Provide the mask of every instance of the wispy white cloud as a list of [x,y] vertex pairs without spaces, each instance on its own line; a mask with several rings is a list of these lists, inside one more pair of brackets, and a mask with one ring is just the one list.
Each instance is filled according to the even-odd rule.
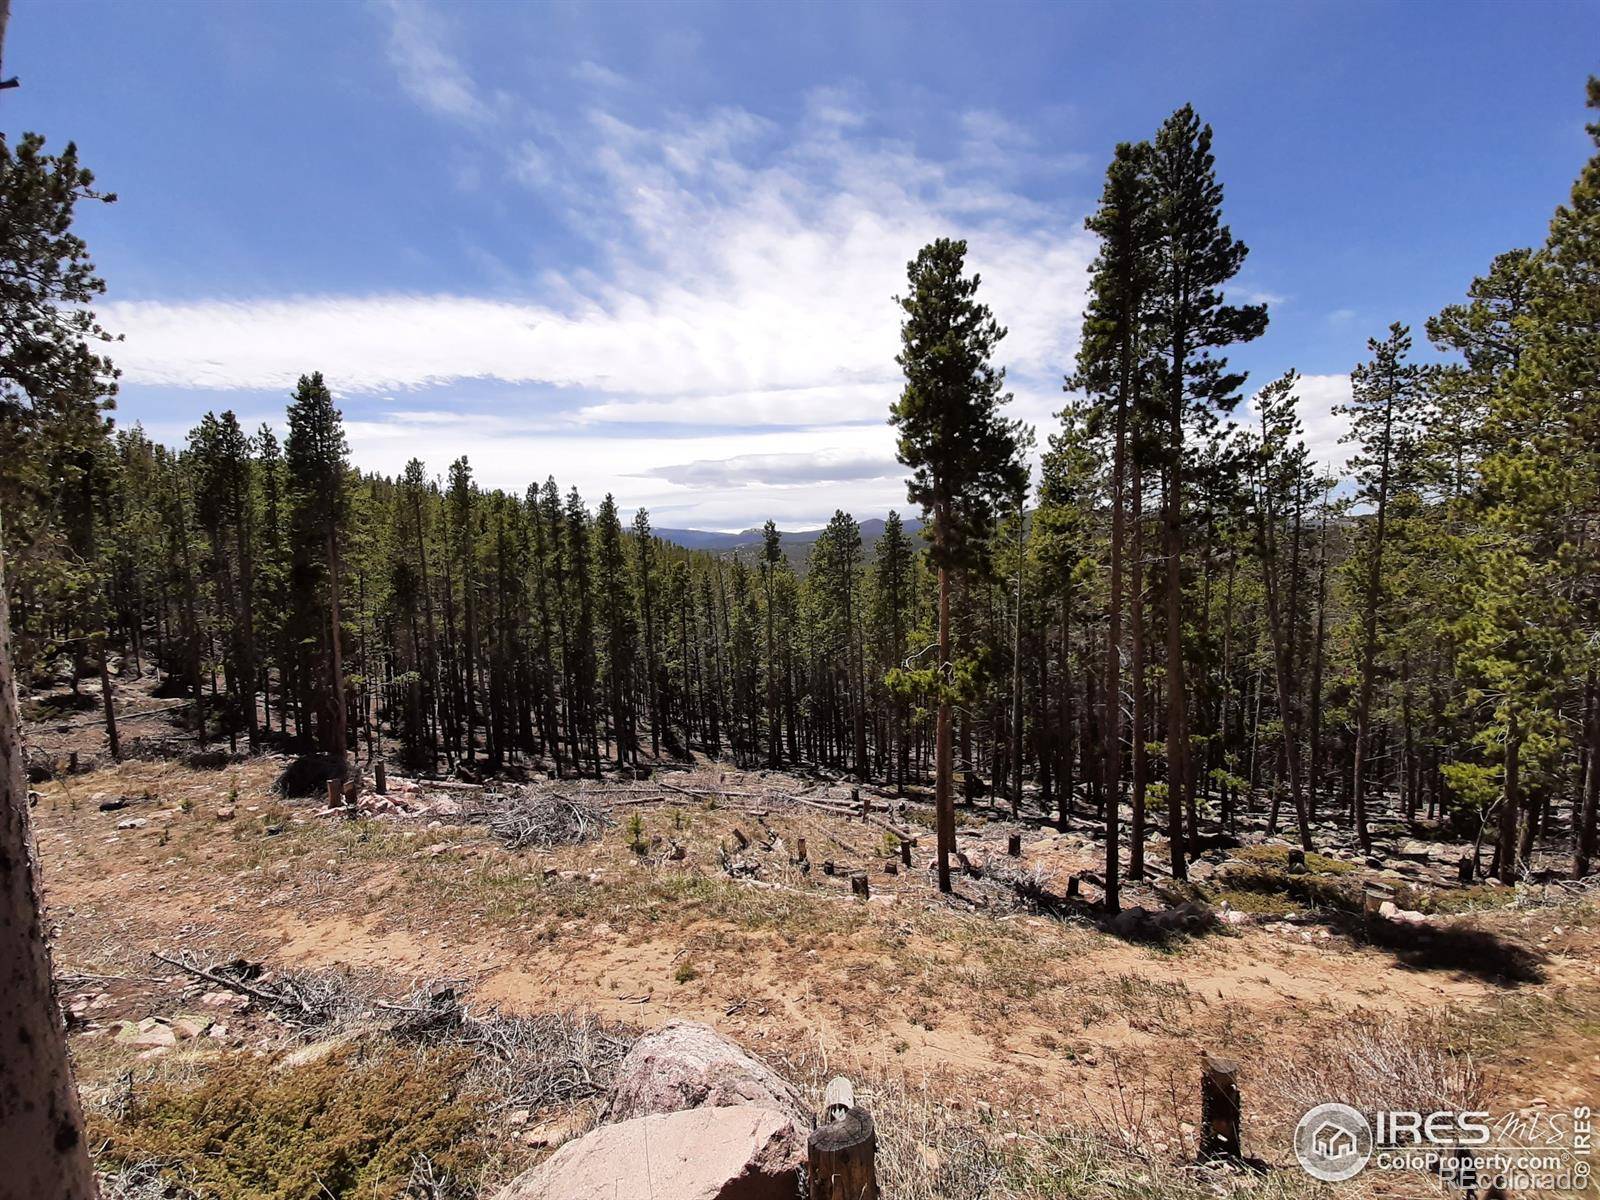
[[814,453],[793,453],[744,454],[724,459],[704,459],[656,467],[649,473],[668,482],[694,487],[727,486],[745,487],[755,485],[792,487],[873,479],[897,479],[903,477],[904,469],[892,455],[863,450],[828,448]]
[[[898,386],[896,294],[915,248],[941,233],[968,236],[971,265],[985,276],[983,294],[1010,330],[1001,355],[1017,376],[1055,379],[1073,353],[1092,243],[1073,218],[1016,220],[1003,189],[983,193],[953,180],[954,168],[916,156],[903,146],[855,138],[835,124],[810,125],[787,137],[753,113],[723,109],[698,122],[674,121],[662,129],[641,129],[600,111],[590,118],[597,176],[587,183],[588,223],[616,228],[597,267],[544,277],[535,298],[516,302],[455,295],[328,295],[237,301],[136,301],[105,305],[105,318],[127,337],[119,360],[129,383],[202,388],[284,388],[310,363],[350,393],[409,389],[477,378],[570,388],[575,421],[804,424],[881,419]],[[564,147],[523,144],[516,150],[529,187],[569,170]]]
[[[1010,331],[999,354],[1018,396],[1017,415],[1043,423],[1060,405],[1060,380],[1075,351],[1088,266],[1095,250],[1078,210],[1045,203],[1017,172],[1074,169],[1070,157],[1045,160],[1026,133],[989,111],[958,114],[959,137],[943,158],[875,133],[869,104],[858,88],[814,90],[793,125],[739,108],[625,118],[611,107],[627,82],[596,62],[573,69],[598,99],[578,120],[559,120],[482,85],[451,52],[435,12],[410,0],[381,0],[391,61],[411,97],[428,111],[457,122],[474,153],[466,186],[491,188],[497,166],[511,202],[525,188],[587,242],[585,261],[529,280],[513,299],[459,294],[345,294],[116,302],[101,307],[106,325],[126,335],[117,358],[130,387],[287,391],[302,371],[318,368],[352,403],[352,445],[361,464],[395,470],[407,457],[469,454],[485,479],[513,487],[548,468],[590,492],[613,489],[704,523],[762,515],[803,521],[826,516],[839,502],[873,511],[904,502],[886,411],[899,391],[897,293],[903,290],[907,261],[934,236],[964,236],[986,300]],[[481,379],[500,383],[511,426],[454,413],[453,397]],[[830,481],[824,503],[802,494],[804,481]]]
[[444,32],[432,10],[418,0],[376,0],[376,6],[388,21],[388,55],[402,86],[423,107],[441,116],[476,121],[487,119],[491,111],[473,80],[457,58],[444,48]]

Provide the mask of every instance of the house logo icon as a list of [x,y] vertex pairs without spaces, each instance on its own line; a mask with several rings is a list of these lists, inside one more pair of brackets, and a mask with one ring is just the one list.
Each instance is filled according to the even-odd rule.
[[1296,1156],[1302,1167],[1312,1177],[1325,1182],[1339,1182],[1352,1178],[1364,1168],[1372,1152],[1373,1142],[1371,1127],[1365,1116],[1347,1104],[1331,1103],[1317,1106],[1305,1114],[1297,1125],[1293,1139]]

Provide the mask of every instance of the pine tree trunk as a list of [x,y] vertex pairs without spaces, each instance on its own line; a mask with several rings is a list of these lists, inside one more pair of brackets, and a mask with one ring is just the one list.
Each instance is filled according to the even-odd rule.
[[1174,879],[1187,880],[1187,859],[1183,824],[1188,770],[1185,672],[1183,658],[1180,518],[1181,467],[1176,457],[1182,453],[1177,434],[1169,450],[1175,457],[1168,465],[1168,477],[1163,509],[1163,553],[1165,560],[1164,614],[1166,626],[1167,754],[1167,799],[1170,866]]
[[1574,820],[1574,877],[1581,879],[1589,874],[1597,849],[1597,826],[1600,822],[1600,687],[1595,672],[1591,669],[1586,686],[1586,711],[1588,719],[1587,774],[1583,789],[1581,807]]
[[1146,681],[1145,579],[1143,565],[1143,516],[1142,512],[1143,478],[1142,472],[1136,465],[1132,475],[1131,519],[1132,523],[1130,620],[1131,652],[1131,682],[1133,701],[1130,856],[1128,875],[1129,879],[1142,879],[1145,874],[1146,796],[1148,777],[1148,758],[1147,754],[1149,697]]
[[1368,828],[1367,801],[1365,782],[1374,683],[1378,606],[1381,591],[1382,567],[1386,528],[1386,507],[1389,478],[1393,415],[1393,400],[1391,395],[1385,419],[1373,541],[1365,587],[1359,689],[1356,715],[1355,748],[1352,787],[1352,807],[1358,842],[1364,853],[1371,854],[1371,840]]
[[109,637],[109,629],[100,636],[98,663],[104,717],[109,753],[114,762],[121,760],[120,740],[116,720],[112,683],[107,665],[107,644]]
[[95,1187],[42,918],[31,835],[21,725],[11,658],[8,599],[3,553],[0,549],[0,965],[0,1149],[0,1195],[18,1200],[94,1200]]
[[1517,714],[1514,708],[1510,712],[1506,734],[1503,788],[1496,859],[1498,877],[1502,883],[1513,883],[1517,873],[1517,832],[1521,805],[1520,784],[1520,763],[1521,733]]
[[330,743],[327,750],[344,762],[348,749],[347,717],[342,650],[340,592],[340,564],[335,527],[330,522],[326,539],[329,576],[329,596],[330,602],[329,715],[331,720]]
[[[948,567],[942,564],[938,568],[938,606],[939,668],[935,685],[939,689],[936,721],[935,790],[938,888],[945,893],[952,891],[949,859],[954,850],[955,830],[952,784],[952,748],[951,707],[947,693],[950,658],[950,583]],[[936,513],[936,536],[943,538],[946,517],[942,511]]]

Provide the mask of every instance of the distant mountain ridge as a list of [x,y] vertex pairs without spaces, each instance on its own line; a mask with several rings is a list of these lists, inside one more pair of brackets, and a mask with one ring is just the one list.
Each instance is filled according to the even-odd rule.
[[[751,558],[760,552],[763,542],[763,533],[759,527],[736,532],[726,532],[671,528],[658,528],[653,531],[656,537],[684,548]],[[795,565],[802,565],[812,545],[824,532],[823,528],[781,532],[781,546],[786,557]],[[864,550],[869,556],[886,524],[884,518],[870,518],[859,522]],[[918,517],[902,517],[902,524],[908,536],[914,536],[921,530],[923,523]]]

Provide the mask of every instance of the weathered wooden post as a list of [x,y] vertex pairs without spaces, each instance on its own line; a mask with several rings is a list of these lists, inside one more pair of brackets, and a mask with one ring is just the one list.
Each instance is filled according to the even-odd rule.
[[825,1094],[824,1122],[810,1135],[808,1142],[807,1200],[879,1200],[875,1158],[876,1148],[875,1126],[869,1113],[854,1104],[853,1089],[846,1079],[836,1078],[828,1084]]
[[380,760],[374,764],[374,781],[375,791],[381,795],[387,794],[386,764]]
[[1021,853],[1021,834],[1018,832],[1014,832],[1009,835],[1007,851],[1008,855],[1012,857],[1020,857]]
[[900,858],[903,866],[908,867],[912,866],[912,853],[913,839],[905,837],[900,838]]
[[866,872],[855,872],[850,875],[850,880],[853,894],[865,899],[870,897],[869,877]]
[[1238,1066],[1236,1062],[1202,1052],[1200,1155],[1202,1159],[1224,1158],[1238,1161],[1242,1156],[1241,1141],[1242,1106],[1238,1085]]

